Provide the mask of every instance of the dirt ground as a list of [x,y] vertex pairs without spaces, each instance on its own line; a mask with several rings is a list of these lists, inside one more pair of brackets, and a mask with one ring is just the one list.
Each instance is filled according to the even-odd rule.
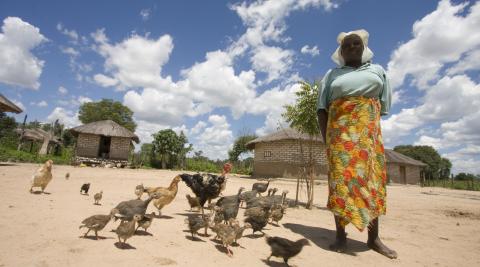
[[[106,214],[121,201],[135,199],[134,190],[136,185],[142,183],[147,186],[167,186],[178,172],[157,170],[108,169],[96,168],[76,168],[68,166],[53,166],[53,179],[46,189],[49,194],[32,194],[28,193],[30,178],[39,165],[35,164],[16,164],[12,165],[0,165],[0,214],[0,266],[204,266],[284,266],[280,258],[274,258],[267,264],[265,260],[270,250],[263,237],[248,236],[238,240],[241,246],[233,247],[233,258],[229,258],[222,247],[212,240],[213,236],[191,240],[184,221],[189,209],[185,194],[192,192],[183,182],[179,182],[179,191],[175,200],[163,210],[163,218],[154,220],[148,231],[154,235],[138,234],[127,240],[130,249],[118,249],[116,233],[110,232],[119,224],[112,221],[99,234],[106,238],[99,240],[81,238],[85,230],[79,230],[80,222],[86,217],[96,214]],[[351,226],[347,226],[349,250],[344,254],[330,252],[328,247],[335,235],[333,217],[325,207],[327,187],[324,181],[315,188],[315,207],[312,211],[301,208],[289,208],[279,227],[268,225],[265,231],[269,236],[281,236],[291,239],[308,238],[312,243],[289,263],[296,266],[480,266],[480,192],[457,191],[448,189],[393,185],[388,187],[387,215],[380,218],[380,234],[386,244],[398,252],[399,259],[390,260],[368,249],[365,243],[367,236],[366,232],[361,233]],[[235,194],[241,185],[249,189],[254,180],[230,174],[225,195]],[[273,181],[270,186],[290,190],[288,198],[295,198],[295,182],[283,179]],[[79,194],[80,187],[85,182],[91,182],[90,196]],[[103,189],[102,205],[93,205],[93,194]],[[65,179],[66,172],[70,172],[70,180]],[[156,211],[152,204],[147,212]],[[238,217],[243,220],[243,208]]]

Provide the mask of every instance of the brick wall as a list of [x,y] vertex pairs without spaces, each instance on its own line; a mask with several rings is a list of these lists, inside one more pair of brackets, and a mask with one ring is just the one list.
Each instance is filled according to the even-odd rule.
[[128,159],[128,157],[130,150],[130,142],[131,142],[130,138],[113,137],[111,138],[110,153],[110,159]]
[[[265,142],[255,144],[254,163],[254,170],[253,172],[255,176],[278,177],[284,177],[287,175],[296,175],[300,171],[299,169],[302,163],[302,150],[299,141],[295,140],[279,140],[281,141]],[[315,142],[312,151],[316,164],[316,169],[317,173],[325,174],[327,170],[327,163],[324,144],[320,142]],[[303,145],[303,150],[304,160],[307,161],[309,157],[309,146],[304,142]]]
[[[387,176],[390,181],[390,182],[394,183],[405,184],[403,183],[410,184],[419,184],[420,182],[420,175],[421,169],[419,166],[407,165],[401,165],[397,163],[387,163]],[[403,181],[400,171],[400,166],[404,166],[405,168],[405,175],[406,181]]]
[[100,138],[101,137],[97,135],[87,134],[80,133],[77,140],[76,151],[76,155],[82,157],[97,157],[99,146]]

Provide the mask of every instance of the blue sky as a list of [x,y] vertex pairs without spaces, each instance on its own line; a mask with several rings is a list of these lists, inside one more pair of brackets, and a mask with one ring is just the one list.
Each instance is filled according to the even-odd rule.
[[184,130],[196,150],[203,150],[210,158],[224,158],[238,133],[247,129],[260,135],[275,131],[282,122],[282,106],[293,102],[298,80],[314,80],[336,65],[329,59],[336,45],[337,33],[363,28],[370,32],[369,46],[375,54],[374,60],[388,71],[394,90],[394,103],[391,114],[383,118],[382,124],[387,148],[401,144],[432,145],[444,156],[452,160],[455,171],[480,172],[480,87],[479,83],[480,53],[480,3],[476,1],[345,1],[323,0],[227,1],[0,1],[0,92],[23,107],[25,112],[15,117],[20,121],[27,112],[29,120],[50,121],[59,119],[69,127],[80,124],[76,115],[80,103],[111,98],[122,102],[134,111],[138,127],[136,132],[142,142],[150,142],[152,133],[165,128]]

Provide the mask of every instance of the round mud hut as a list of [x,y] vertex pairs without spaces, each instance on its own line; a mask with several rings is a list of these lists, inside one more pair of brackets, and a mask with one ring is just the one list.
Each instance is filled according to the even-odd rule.
[[77,140],[75,150],[75,162],[78,164],[82,163],[91,165],[92,164],[97,164],[102,165],[111,164],[124,167],[128,164],[128,159],[130,152],[133,147],[133,142],[139,143],[139,138],[129,130],[115,122],[111,120],[103,120],[82,125],[71,129],[72,134],[77,137]]

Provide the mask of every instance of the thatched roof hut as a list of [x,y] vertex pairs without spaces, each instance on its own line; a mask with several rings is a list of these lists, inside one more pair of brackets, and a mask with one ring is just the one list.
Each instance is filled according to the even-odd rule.
[[122,166],[125,165],[132,147],[132,140],[137,143],[139,143],[139,137],[124,127],[111,120],[104,120],[86,124],[73,128],[70,130],[73,135],[77,137],[76,149],[75,150],[77,162],[101,162],[112,161],[114,162],[121,161]]
[[[247,143],[246,145],[248,149],[254,149],[256,143],[272,142],[286,140],[298,140],[309,141],[311,137],[307,134],[303,134],[293,129],[290,128],[286,128],[265,136],[259,137]],[[313,137],[313,142],[319,142],[323,143],[323,141],[320,135]]]
[[77,136],[81,133],[86,134],[100,135],[110,137],[123,137],[130,138],[139,144],[139,138],[133,133],[129,130],[115,122],[111,120],[104,120],[102,121],[98,121],[79,126],[75,127],[70,130],[73,135]]
[[[309,157],[309,148],[308,143],[310,139],[309,135],[300,133],[294,129],[286,128],[268,135],[257,138],[251,141],[246,144],[247,148],[254,149],[254,166],[253,175],[264,177],[281,177],[294,176],[301,172],[305,164]],[[316,136],[312,139],[313,143],[312,151],[315,162],[316,174],[325,174],[327,169],[327,164],[326,160],[325,147],[321,136]]]
[[54,136],[50,133],[38,128],[34,129],[26,129],[22,130],[21,128],[18,128],[14,130],[17,134],[21,135],[23,130],[22,140],[25,140],[37,142],[42,142],[46,139],[44,138],[49,138],[50,140],[49,141],[53,143],[60,143],[60,140],[56,137]]
[[0,95],[0,111],[5,112],[23,113],[23,110],[5,97],[1,94]]

